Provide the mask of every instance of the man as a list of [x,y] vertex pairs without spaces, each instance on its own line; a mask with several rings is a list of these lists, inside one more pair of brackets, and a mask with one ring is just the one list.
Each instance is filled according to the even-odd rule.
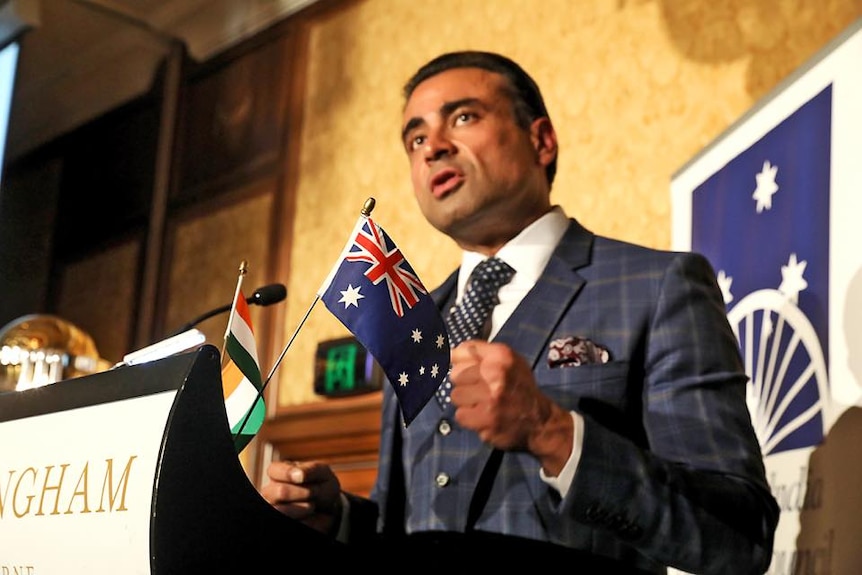
[[[712,268],[701,255],[653,250],[592,234],[550,201],[558,151],[556,134],[536,84],[517,64],[502,56],[482,51],[445,54],[424,65],[405,86],[402,132],[417,202],[425,218],[464,250],[460,269],[431,294],[448,315],[472,288],[472,270],[492,255],[514,272],[496,293],[489,331],[453,347],[451,373],[441,402],[430,401],[407,429],[400,423],[396,398],[388,385],[384,391],[380,462],[371,502],[342,493],[332,470],[318,463],[272,463],[263,496],[284,513],[347,541],[368,541],[367,534],[376,530],[405,549],[481,550],[475,565],[502,564],[520,556],[569,558],[584,574],[599,571],[665,573],[667,566],[694,573],[764,573],[769,565],[778,509],[766,480],[761,455],[744,399],[747,381]],[[449,319],[450,336],[464,327]]]

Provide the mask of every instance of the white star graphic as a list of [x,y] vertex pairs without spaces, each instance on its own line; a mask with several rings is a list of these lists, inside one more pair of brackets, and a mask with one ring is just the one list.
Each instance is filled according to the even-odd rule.
[[432,366],[431,373],[432,378],[436,378],[439,372],[439,368],[437,364],[435,364]]
[[342,294],[342,298],[337,302],[344,303],[345,309],[352,305],[358,308],[358,301],[366,296],[359,293],[361,286],[354,288],[350,283],[347,289],[339,292]]
[[731,292],[731,286],[733,281],[732,277],[726,275],[724,270],[720,270],[717,276],[717,280],[723,296],[724,303],[728,304],[733,300],[733,296]]
[[408,377],[406,373],[404,372],[400,372],[398,380],[400,385],[403,386],[407,386],[408,382]]
[[422,336],[421,332],[422,331],[417,328],[412,331],[411,339],[416,343],[418,343],[422,341]]
[[807,265],[807,261],[797,262],[797,257],[795,253],[792,253],[789,258],[788,264],[783,266],[781,270],[782,277],[782,281],[778,289],[792,301],[797,303],[799,293],[808,287],[807,281],[803,277]]
[[438,349],[442,349],[445,343],[445,338],[443,334],[439,334],[436,339],[436,345]]
[[421,366],[419,370],[419,374],[422,375],[426,374],[425,373],[425,367],[423,366]]
[[778,186],[775,181],[777,170],[777,166],[772,166],[768,160],[763,162],[763,167],[760,173],[756,174],[757,187],[751,198],[757,200],[756,209],[757,213],[761,213],[764,209],[769,210],[772,206],[772,197],[778,190]]

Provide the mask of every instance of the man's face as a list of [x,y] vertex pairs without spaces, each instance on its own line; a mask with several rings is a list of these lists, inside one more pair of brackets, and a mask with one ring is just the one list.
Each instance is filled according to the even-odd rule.
[[549,189],[544,173],[546,164],[556,155],[556,140],[549,119],[535,120],[529,128],[519,127],[514,116],[513,104],[505,89],[505,78],[496,73],[474,68],[461,68],[446,71],[427,79],[418,85],[406,103],[403,114],[402,139],[410,162],[413,187],[420,208],[426,218],[434,227],[452,237],[465,249],[493,252],[523,228],[546,212],[550,208]]

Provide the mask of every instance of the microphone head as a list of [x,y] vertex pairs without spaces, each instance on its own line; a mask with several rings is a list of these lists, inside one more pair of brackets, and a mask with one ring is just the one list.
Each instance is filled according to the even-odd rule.
[[255,290],[251,297],[247,298],[247,302],[258,305],[266,306],[283,301],[286,297],[287,290],[285,285],[278,283],[263,286]]

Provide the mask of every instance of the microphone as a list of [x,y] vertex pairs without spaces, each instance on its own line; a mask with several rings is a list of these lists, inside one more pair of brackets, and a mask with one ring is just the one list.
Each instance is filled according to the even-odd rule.
[[[287,291],[285,284],[273,283],[258,288],[245,300],[249,304],[266,306],[283,301],[286,297]],[[170,337],[174,336],[189,330],[207,319],[230,310],[234,302],[232,302],[208,311],[194,319],[172,333]]]
[[[285,285],[278,283],[259,287],[250,297],[246,298],[247,303],[254,304],[262,306],[266,306],[283,301],[286,297],[287,291]],[[231,307],[228,304],[228,309]]]

